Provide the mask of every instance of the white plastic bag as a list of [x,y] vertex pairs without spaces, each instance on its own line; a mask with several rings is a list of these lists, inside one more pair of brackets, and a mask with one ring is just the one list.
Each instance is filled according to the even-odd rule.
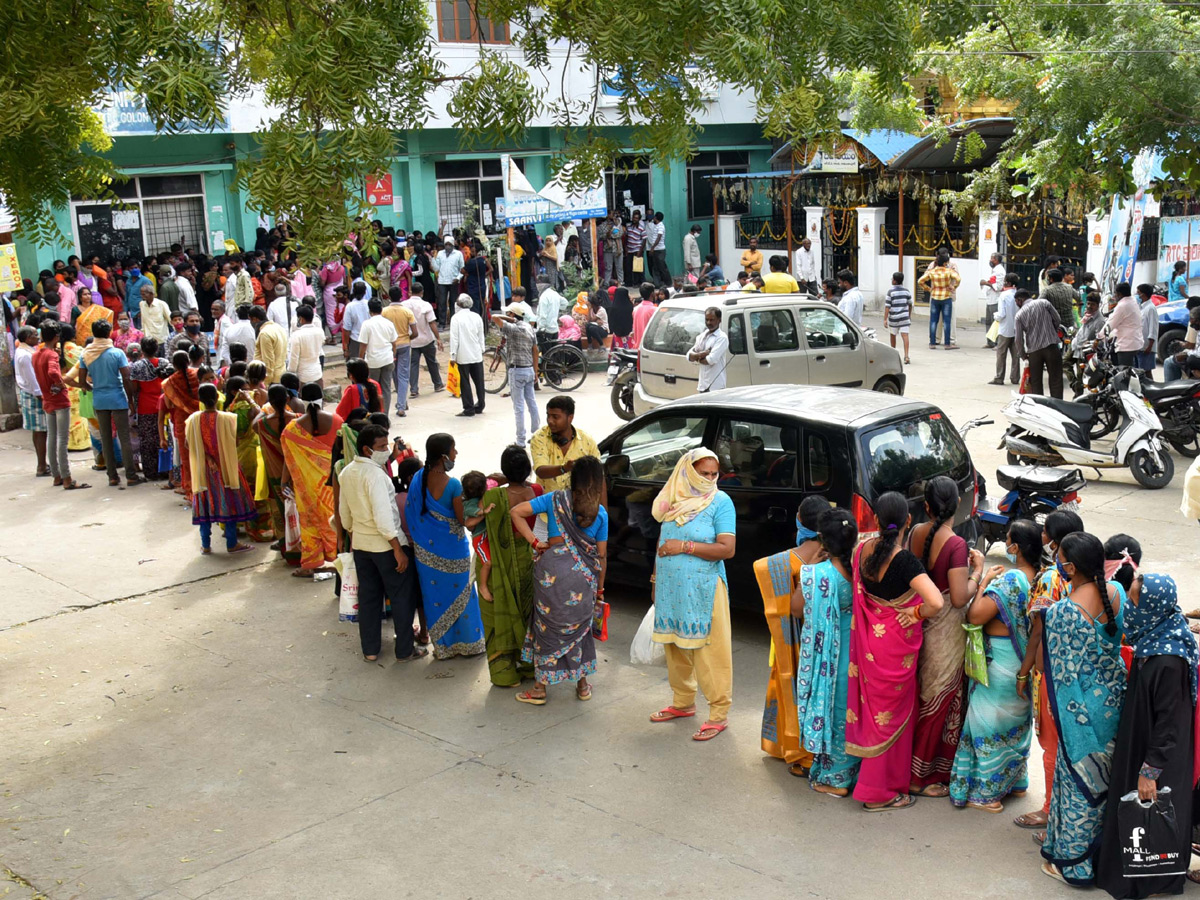
[[655,611],[655,606],[651,605],[641,623],[632,642],[630,651],[631,663],[638,665],[665,665],[665,650],[664,645],[652,641]]
[[284,504],[285,535],[284,546],[284,553],[299,555],[301,551],[300,542],[300,527],[297,506],[295,500],[289,497],[285,499]]
[[354,559],[354,555],[351,551],[339,553],[334,564],[341,577],[341,590],[339,598],[339,622],[358,622],[358,593],[359,587]]

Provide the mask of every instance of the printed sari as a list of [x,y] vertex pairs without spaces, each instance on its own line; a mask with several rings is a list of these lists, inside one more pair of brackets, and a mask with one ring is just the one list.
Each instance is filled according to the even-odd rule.
[[897,619],[900,612],[920,606],[922,601],[911,589],[889,601],[866,592],[860,571],[863,545],[859,545],[854,558],[853,611],[850,626],[850,652],[846,722],[846,753],[863,759],[854,793],[855,799],[865,803],[885,803],[908,791],[911,771],[912,742],[918,698],[916,666],[922,643],[922,628],[917,624],[902,626]]
[[1030,623],[1027,609],[1030,590],[1029,581],[1019,569],[1012,569],[990,583],[985,593],[997,606],[999,619],[1009,631],[1007,636],[983,634],[987,660],[987,685],[971,680],[965,721],[953,764],[949,786],[951,802],[956,806],[986,805],[1002,799],[1013,792],[1024,792],[1028,786],[1028,759],[1032,737],[1032,706],[1029,698],[1021,698],[1017,692],[1017,677],[1025,655]]
[[534,599],[534,564],[530,544],[513,531],[507,487],[499,486],[486,492],[480,502],[482,509],[493,503],[493,509],[485,517],[488,544],[491,552],[491,564],[488,587],[492,596],[492,602],[481,601],[480,606],[490,678],[493,684],[500,686],[516,686],[525,677],[533,677],[533,667],[520,658],[531,618]]
[[[256,414],[252,405],[245,398],[237,397],[227,408],[227,412],[234,413],[237,417],[237,453],[239,465],[243,477],[252,487],[256,485],[260,442],[257,433],[252,427]],[[246,532],[251,541],[262,542],[273,540],[270,510],[266,501],[255,501],[256,517],[246,523]],[[280,531],[279,538],[284,535]]]
[[[78,388],[69,388],[69,392],[71,414],[68,444],[68,451],[78,451],[91,449],[91,440],[87,422],[81,411],[81,401],[83,392]],[[82,347],[74,342],[69,342],[63,346],[62,351],[67,364],[66,371],[76,368],[82,356]]]
[[177,371],[162,382],[163,395],[175,441],[176,448],[181,458],[181,468],[180,485],[185,495],[190,499],[192,495],[191,463],[185,450],[185,428],[188,417],[199,410],[199,403],[197,393],[199,384],[196,370],[190,368],[183,371]]
[[406,502],[406,520],[412,540],[428,629],[436,659],[447,659],[458,655],[471,656],[484,652],[486,648],[476,589],[470,578],[471,550],[465,530],[457,519],[452,505],[442,502],[452,499],[444,492],[441,501],[425,493],[424,482],[427,470],[422,468],[412,478]]
[[331,426],[325,435],[314,435],[301,426],[302,419],[298,418],[289,423],[283,430],[280,441],[286,466],[290,473],[300,526],[301,566],[306,569],[319,569],[335,559],[337,553],[335,532],[330,521],[333,513],[333,494],[331,486],[327,483],[331,465],[333,444],[337,439],[341,420],[335,415]]
[[1058,868],[1068,883],[1080,886],[1091,885],[1094,876],[1093,863],[1100,839],[1108,793],[1111,759],[1123,705],[1127,674],[1120,653],[1120,635],[1124,628],[1125,594],[1116,582],[1107,583],[1108,595],[1121,601],[1116,617],[1116,634],[1109,637],[1103,624],[1092,620],[1069,598],[1044,609],[1043,656],[1043,684],[1058,735],[1058,753],[1045,841],[1042,846],[1042,856]]
[[852,586],[829,560],[816,564],[803,566],[800,572],[800,584],[805,601],[805,615],[801,633],[795,695],[801,739],[804,747],[814,755],[810,776],[810,785],[819,784],[838,789],[853,787],[861,761],[846,752],[846,721],[853,595]]
[[[279,420],[277,415],[259,415],[254,427],[258,436],[270,494],[270,500],[266,501],[271,521],[271,526],[277,540],[283,543],[285,538],[284,509],[285,499],[282,494],[281,479],[283,471],[286,465],[281,441],[283,429],[279,427]],[[297,566],[300,562],[300,554],[298,550],[289,551],[285,549],[281,552],[287,565]],[[295,417],[289,412],[285,412],[283,428]]]
[[192,435],[200,438],[202,445],[201,457],[203,461],[206,489],[197,489],[193,495],[193,524],[236,524],[253,520],[256,514],[251,490],[240,470],[237,484],[229,484],[222,469],[218,423],[220,414],[213,409],[196,414],[198,421],[194,420]]
[[598,542],[587,536],[575,520],[569,491],[560,490],[553,493],[553,516],[564,540],[541,553],[534,566],[534,606],[531,624],[525,639],[522,660],[534,663],[536,681],[545,685],[578,681],[596,671],[596,654],[592,626],[595,598],[601,570]]
[[801,744],[796,705],[796,676],[802,623],[790,615],[791,596],[796,586],[803,564],[793,549],[755,561],[754,571],[763,600],[765,614],[771,636],[770,677],[768,682],[762,722],[761,745],[764,752],[789,764],[797,763],[810,769],[814,758]]
[[95,323],[101,320],[108,321],[115,329],[115,317],[112,311],[99,303],[93,302],[87,308],[82,310],[75,322],[76,334],[76,341],[83,346],[92,336],[92,328]]

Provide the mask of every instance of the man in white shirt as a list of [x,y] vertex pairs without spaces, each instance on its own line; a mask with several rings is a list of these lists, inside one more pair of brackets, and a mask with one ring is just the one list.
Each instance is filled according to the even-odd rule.
[[[1002,264],[999,253],[992,253],[989,260],[990,269],[988,276],[980,280],[980,285],[984,290],[985,305],[994,319],[999,303],[999,298],[1005,287],[1006,270]],[[992,348],[993,344],[989,341],[987,346]]]
[[184,261],[177,267],[175,282],[179,292],[178,303],[179,311],[184,314],[185,319],[188,312],[199,312],[198,302],[196,297],[194,284],[195,270],[190,262]]
[[656,212],[651,220],[646,225],[645,235],[646,239],[645,247],[649,257],[650,271],[651,278],[661,287],[666,287],[672,285],[672,279],[666,263],[666,232],[664,222],[664,213]]
[[842,297],[838,304],[838,308],[842,311],[858,325],[862,326],[863,298],[861,292],[856,285],[856,279],[853,273],[848,269],[844,269],[838,272],[838,280],[843,292]]
[[171,311],[168,305],[163,301],[155,296],[154,289],[148,283],[141,287],[140,313],[143,333],[163,343],[170,337],[171,333],[170,323]]
[[812,241],[806,236],[793,254],[793,264],[792,273],[802,290],[811,295],[819,296],[819,269],[815,254],[812,249]]
[[316,383],[323,387],[323,357],[324,333],[322,327],[314,323],[315,312],[312,306],[302,305],[297,311],[298,327],[290,334],[288,354],[288,370],[295,373],[300,380],[301,384]]
[[383,412],[390,410],[391,393],[393,384],[392,376],[394,369],[394,349],[398,340],[398,333],[390,320],[382,315],[382,305],[379,300],[373,299],[368,302],[369,318],[360,326],[359,356],[367,362],[370,372],[370,377],[378,382],[382,389]]
[[[483,320],[472,308],[473,301],[469,294],[462,293],[456,301],[457,310],[450,322],[450,360],[458,366],[463,410],[456,416],[468,417],[483,413],[485,404],[484,369],[485,330]],[[513,310],[514,304],[509,307],[509,312]]]
[[230,363],[226,334],[228,330],[234,323],[234,319],[227,314],[225,304],[218,300],[212,303],[211,310],[211,315],[214,325],[213,337],[214,365],[218,366]]
[[361,326],[366,322],[370,315],[366,297],[366,285],[360,282],[353,286],[353,299],[346,305],[342,323],[343,352],[347,360],[361,355],[359,350]]
[[[543,348],[558,339],[560,317],[565,298],[550,286],[546,276],[539,276],[537,284],[540,291],[537,297],[536,312],[534,316],[526,315],[526,320],[535,319],[539,348]],[[514,297],[518,291],[522,289],[514,289]]]
[[446,238],[443,248],[433,257],[432,266],[437,276],[436,285],[436,312],[439,326],[443,329],[447,327],[450,298],[455,284],[461,276],[465,261],[462,253],[456,249],[452,238]]
[[699,374],[698,391],[702,393],[723,389],[726,385],[726,369],[728,361],[728,338],[721,329],[722,311],[717,307],[709,307],[705,313],[706,330],[700,333],[687,356],[688,360],[699,364]]
[[420,363],[423,357],[436,393],[445,389],[441,376],[437,359],[437,352],[443,348],[434,308],[423,297],[423,287],[419,281],[412,284],[412,295],[401,304],[408,308],[413,314],[418,336],[411,340],[410,363],[409,398],[416,398],[419,394],[419,383]]
[[1019,384],[1019,370],[1020,362],[1018,349],[1015,342],[1017,305],[1015,299],[1018,277],[1014,275],[1005,275],[1001,284],[1003,289],[998,296],[995,320],[998,324],[998,332],[995,349],[996,357],[996,368],[995,377],[989,384],[1003,385],[1006,365],[1006,356],[1011,357],[1010,368],[1010,380],[1013,385]]
[[701,226],[693,225],[683,239],[683,255],[686,274],[698,276],[702,263],[701,253],[698,244],[698,235],[703,232]]
[[[237,309],[237,318],[230,324],[222,328],[221,332],[223,347],[218,349],[218,361],[228,365],[230,361],[228,350],[230,345],[237,343],[245,345],[248,351],[247,362],[255,360],[255,348],[257,337],[253,324],[249,320],[250,309],[255,308],[248,303]],[[220,358],[223,349],[225,359]]]
[[14,361],[14,365],[23,429],[30,431],[37,460],[35,474],[40,477],[51,474],[47,459],[48,429],[47,416],[43,409],[41,388],[36,378],[32,360],[39,336],[36,328],[24,326],[18,330]]
[[296,315],[299,304],[289,293],[289,284],[285,281],[279,281],[274,288],[274,299],[270,300],[267,310],[268,320],[281,326],[288,335],[298,326]]
[[415,647],[412,626],[414,611],[412,592],[413,575],[405,548],[408,543],[401,526],[394,486],[383,468],[391,455],[386,427],[368,424],[359,431],[356,448],[358,455],[346,465],[339,476],[338,517],[351,542],[359,585],[358,598],[358,616],[361,648],[365,659],[373,662],[381,652],[381,636],[385,597],[390,600],[395,631],[395,650],[398,661],[417,659],[427,655],[425,648]]

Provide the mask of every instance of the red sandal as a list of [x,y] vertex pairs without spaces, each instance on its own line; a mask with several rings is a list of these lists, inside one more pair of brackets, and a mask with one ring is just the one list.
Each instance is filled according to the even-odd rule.
[[696,713],[694,708],[690,710],[681,710],[672,706],[668,706],[654,714],[650,718],[651,723],[663,723],[671,721],[675,719],[694,717]]
[[696,733],[691,737],[695,741],[708,741],[713,739],[725,730],[729,726],[727,721],[718,722],[706,721]]

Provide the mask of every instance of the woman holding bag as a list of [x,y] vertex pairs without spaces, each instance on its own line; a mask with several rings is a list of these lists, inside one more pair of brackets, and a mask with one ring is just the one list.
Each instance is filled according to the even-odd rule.
[[734,555],[736,544],[736,515],[731,498],[717,489],[718,459],[714,451],[701,447],[683,454],[651,507],[653,518],[662,523],[654,581],[655,619],[653,641],[665,645],[668,679],[674,695],[672,703],[649,717],[655,724],[694,716],[697,684],[709,701],[709,717],[692,737],[695,741],[710,741],[726,729],[728,712],[732,702],[732,655],[728,589],[724,561]]

